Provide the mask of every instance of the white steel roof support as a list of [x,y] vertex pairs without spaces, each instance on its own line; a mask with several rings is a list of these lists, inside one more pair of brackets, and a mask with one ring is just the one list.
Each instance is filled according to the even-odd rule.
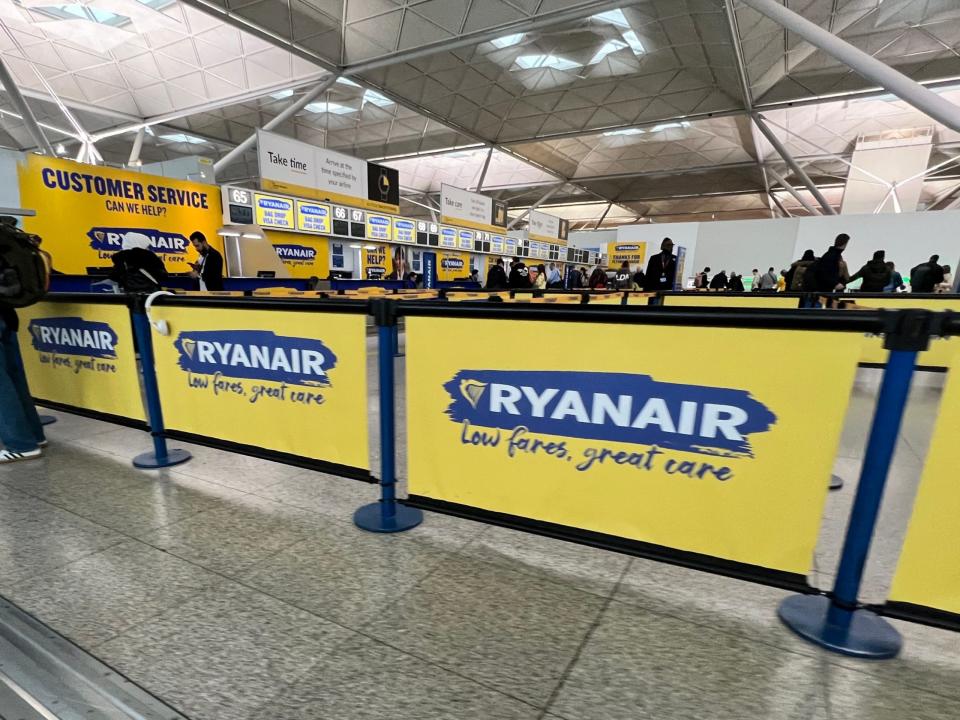
[[[781,185],[812,215],[820,214],[785,178],[772,168],[768,168],[768,172],[773,178],[777,182]],[[785,208],[783,208],[785,213]]]
[[40,127],[34,115],[13,79],[5,63],[0,58],[0,83],[9,95],[12,102],[19,112],[21,119],[34,142],[46,155],[56,156],[54,149]]
[[[822,214],[833,215],[837,214],[826,200],[813,181],[791,155],[783,144],[766,124],[761,116],[754,114],[752,118],[757,127],[790,168],[792,172],[796,175],[811,193],[822,209]],[[771,170],[777,179],[779,177]],[[782,179],[777,180],[782,183]]]
[[557,192],[563,188],[567,183],[566,181],[562,181],[551,188],[537,201],[509,223],[507,227],[508,230],[512,229],[515,225],[527,216],[531,212],[535,210],[539,207]]
[[742,0],[743,3],[778,23],[783,27],[842,62],[866,79],[873,82],[954,131],[960,132],[960,108],[869,54],[850,44],[787,8],[776,0]]
[[[332,87],[340,76],[336,74],[332,74],[289,105],[276,116],[266,123],[262,129],[268,131],[273,129],[290,119],[300,112],[309,104]],[[215,176],[254,146],[257,140],[257,133],[254,132],[215,163],[213,167]]]
[[478,178],[475,188],[475,192],[481,192],[487,173],[491,160],[494,149],[491,145],[488,151]]

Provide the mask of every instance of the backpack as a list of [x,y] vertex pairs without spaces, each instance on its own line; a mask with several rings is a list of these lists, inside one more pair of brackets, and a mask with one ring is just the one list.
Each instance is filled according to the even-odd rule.
[[5,284],[12,290],[12,294],[0,296],[0,306],[16,308],[23,308],[38,302],[48,292],[51,262],[49,254],[40,249],[34,237],[22,231],[11,222],[12,218],[2,218],[0,222],[0,265],[3,269]]

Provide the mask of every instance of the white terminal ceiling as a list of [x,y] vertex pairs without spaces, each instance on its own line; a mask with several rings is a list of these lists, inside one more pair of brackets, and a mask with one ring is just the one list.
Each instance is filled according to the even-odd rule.
[[[934,152],[922,202],[940,207],[952,202],[960,171],[948,161],[960,151],[958,135],[874,86],[820,51],[737,1],[730,14],[721,0],[159,0],[0,0],[0,53],[58,151],[76,156],[80,134],[53,99],[56,94],[109,163],[126,163],[137,127],[150,124],[141,155],[144,162],[193,154],[218,159],[330,73],[343,77],[276,131],[310,142],[399,167],[409,212],[427,214],[442,184],[477,187],[522,208],[553,192],[545,207],[583,227],[630,222],[763,217],[780,212],[771,197],[793,215],[806,212],[795,198],[771,180],[766,167],[801,185],[749,120],[749,108],[759,111],[835,207],[839,207],[854,145],[860,135],[933,129]],[[960,3],[955,0],[784,0],[788,7],[960,104]],[[5,92],[0,97],[0,145],[27,150],[34,145]],[[254,182],[257,175],[255,152],[249,152],[219,175],[222,180]],[[743,58],[744,84],[740,80],[738,55]]]

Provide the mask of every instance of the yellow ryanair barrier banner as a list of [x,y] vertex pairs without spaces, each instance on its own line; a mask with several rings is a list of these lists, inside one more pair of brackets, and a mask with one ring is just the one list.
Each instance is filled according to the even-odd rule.
[[267,230],[266,234],[282,263],[292,278],[326,278],[329,274],[329,239],[308,234],[273,231]]
[[[802,575],[810,568],[836,450],[857,366],[860,338],[854,333],[571,323],[536,321],[419,317],[407,317],[407,386],[417,390],[408,394],[409,492],[413,496],[447,502]],[[774,364],[744,363],[738,348],[760,344],[778,361]],[[702,362],[705,341],[712,349],[710,362]],[[617,347],[618,353],[597,353],[604,347]],[[497,338],[495,343],[476,342],[476,338]],[[794,392],[812,386],[817,392]]]
[[324,313],[315,308],[302,312],[167,305],[152,307],[151,321],[166,320],[170,334],[153,333],[157,380],[167,429],[355,468],[369,469],[366,367],[366,317],[362,314]]
[[196,262],[197,256],[189,242],[191,232],[201,231],[213,246],[222,251],[222,241],[217,232],[223,222],[219,187],[103,167],[83,164],[68,160],[30,154],[19,168],[20,199],[23,207],[36,210],[37,216],[24,219],[25,229],[42,237],[44,249],[50,252],[55,270],[69,274],[86,274],[86,267],[111,267],[111,256],[121,248],[122,236],[130,230],[150,237],[152,247],[171,273],[189,272],[188,262]]
[[791,297],[762,293],[745,293],[741,295],[722,295],[705,292],[693,292],[688,294],[678,295],[664,295],[661,303],[665,306],[725,307],[729,308],[736,307],[759,308],[798,309],[801,298],[795,296]]
[[960,483],[957,478],[960,461],[960,352],[954,344],[948,376],[930,446],[927,455],[905,541],[890,593],[890,600],[909,603],[960,615]]
[[[934,311],[948,311],[960,312],[960,299],[952,298],[937,299],[929,298],[914,298],[908,293],[891,295],[887,298],[858,297],[855,292],[848,297],[861,307],[873,309],[922,309]],[[932,337],[928,349],[918,355],[918,365],[922,367],[944,368],[949,365],[951,356],[960,343],[956,338],[944,338]],[[874,364],[886,364],[887,352],[883,348],[883,339],[875,336],[865,336],[863,340],[863,353],[860,362]]]
[[129,308],[124,304],[72,303],[44,301],[18,311],[20,321],[19,342],[31,393],[37,399],[143,422],[146,418],[141,394],[140,381]]

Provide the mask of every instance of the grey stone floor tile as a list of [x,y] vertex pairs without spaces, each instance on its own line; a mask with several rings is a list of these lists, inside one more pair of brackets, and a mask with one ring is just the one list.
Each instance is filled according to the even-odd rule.
[[445,552],[405,535],[385,535],[369,533],[345,523],[329,523],[308,539],[285,549],[241,576],[244,583],[297,606],[349,627],[360,627],[392,601],[411,588],[447,556]]
[[50,508],[49,504],[27,493],[12,487],[0,485],[0,527],[6,526],[19,521],[32,518]]
[[253,490],[255,494],[283,503],[324,515],[343,522],[352,522],[353,513],[361,506],[376,501],[380,496],[379,486],[311,471],[300,471],[295,475],[278,481],[266,487]]
[[80,447],[89,448],[113,455],[128,463],[132,463],[133,458],[142,453],[153,449],[153,442],[149,433],[143,430],[125,427],[111,426],[110,430],[93,434],[75,436],[67,440],[70,444]]
[[176,468],[179,473],[247,492],[254,492],[284,480],[294,477],[303,472],[300,468],[208,447],[174,441],[170,441],[170,446],[186,449],[193,455],[191,460]]
[[440,549],[452,551],[457,551],[469,546],[487,533],[492,527],[484,523],[436,512],[424,511],[424,519],[422,523],[408,533],[410,537]]
[[321,527],[329,522],[312,513],[251,495],[243,495],[214,509],[194,515],[186,519],[138,536],[145,542],[210,570],[230,576],[236,576],[284,549],[314,536]]
[[97,656],[195,720],[248,720],[255,709],[283,695],[285,687],[314,672],[313,668],[322,657],[340,645],[357,641],[359,635],[252,590],[224,581],[181,605],[98,647]]
[[792,720],[851,718],[866,720],[899,720],[906,718],[945,720],[956,715],[956,701],[884,681],[878,677],[832,664],[825,654],[820,657],[802,655],[688,623],[651,614],[632,606],[613,602],[588,641],[550,709],[569,720],[620,720],[673,718],[723,720],[766,720],[773,718]]
[[114,492],[97,491],[86,494],[73,493],[52,498],[52,502],[70,511],[106,526],[128,534],[135,535],[177,522],[198,513],[218,507],[234,498],[243,497],[242,493],[223,486],[167,471],[156,473],[154,477],[145,477],[125,489]]
[[45,434],[52,443],[62,442],[79,437],[90,437],[96,434],[107,432],[117,429],[116,425],[65,412],[52,410],[38,406],[38,412],[44,415],[50,415],[57,418],[57,422],[43,427]]
[[188,599],[212,584],[220,581],[219,577],[172,556],[133,540],[104,550],[20,583],[8,590],[6,596],[21,607],[83,647],[94,648],[99,644]]
[[594,595],[467,557],[454,556],[369,624],[366,632],[395,646],[531,704],[543,706],[552,693],[605,600]]
[[464,549],[464,554],[519,571],[571,586],[605,597],[609,596],[631,561],[628,556],[595,548],[500,527],[494,526]]
[[29,508],[30,514],[0,524],[0,594],[7,593],[18,582],[66,564],[127,540],[123,535],[41,501],[30,498],[34,502],[25,504],[18,499],[14,500],[18,508],[17,513]]
[[355,642],[342,645],[321,659],[303,679],[284,689],[283,694],[247,716],[247,720],[397,720],[537,720],[541,712],[538,708],[502,694],[401,652],[361,637]]

